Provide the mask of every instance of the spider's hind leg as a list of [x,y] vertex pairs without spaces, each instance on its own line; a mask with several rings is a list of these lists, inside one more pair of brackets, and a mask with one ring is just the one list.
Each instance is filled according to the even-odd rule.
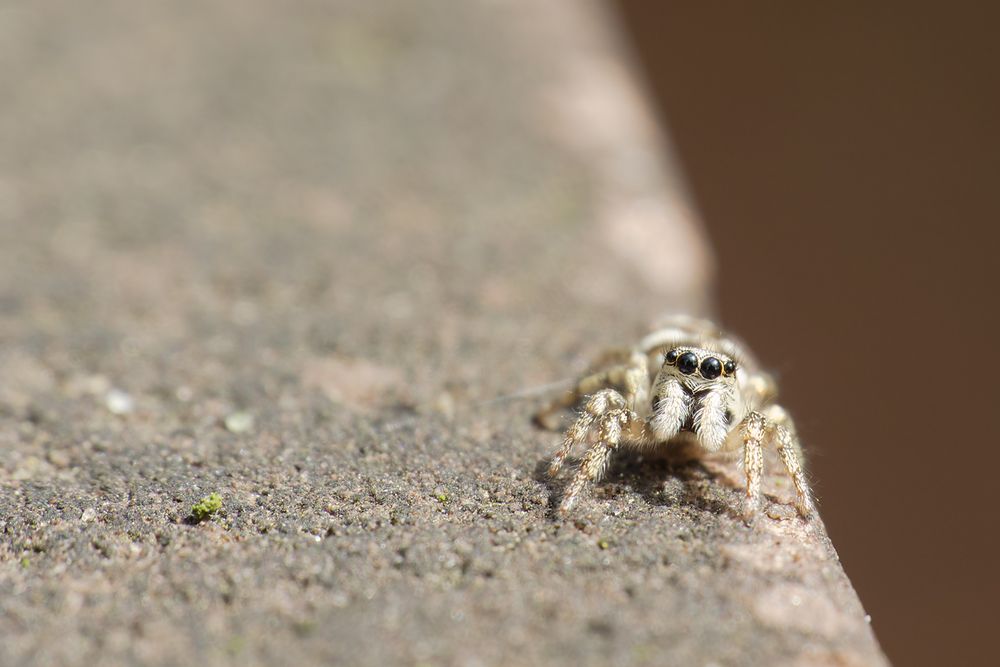
[[618,389],[629,407],[634,410],[636,403],[647,399],[649,391],[649,383],[647,359],[644,354],[630,350],[613,350],[602,355],[595,367],[603,369],[584,375],[574,387],[534,414],[534,422],[545,429],[556,430],[559,423],[559,413],[578,404],[585,397],[605,389],[613,388]]

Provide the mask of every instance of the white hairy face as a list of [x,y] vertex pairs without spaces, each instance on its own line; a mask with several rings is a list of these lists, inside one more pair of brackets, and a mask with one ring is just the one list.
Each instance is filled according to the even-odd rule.
[[738,398],[737,383],[738,364],[731,356],[711,349],[687,345],[678,345],[669,348],[664,354],[662,366],[654,383],[651,399],[652,418],[650,422],[653,430],[664,435],[681,431],[694,431],[706,449],[715,450],[721,447],[735,420],[742,416]]

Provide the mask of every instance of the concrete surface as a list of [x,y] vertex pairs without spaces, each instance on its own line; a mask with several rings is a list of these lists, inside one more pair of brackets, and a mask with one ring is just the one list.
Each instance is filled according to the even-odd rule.
[[[571,521],[554,520],[542,467],[559,437],[530,425],[537,401],[511,395],[568,377],[605,345],[632,341],[660,312],[707,312],[711,262],[644,108],[596,8],[578,3],[294,2],[133,3],[120,2],[6,3],[0,12],[0,453],[0,664],[340,664],[489,665],[498,664],[871,665],[885,662],[820,523],[805,527],[778,501],[753,529],[736,520],[738,474],[717,463],[622,460]],[[222,510],[198,522],[191,507],[213,492],[222,496]],[[788,484],[769,479],[771,498],[788,499]]]

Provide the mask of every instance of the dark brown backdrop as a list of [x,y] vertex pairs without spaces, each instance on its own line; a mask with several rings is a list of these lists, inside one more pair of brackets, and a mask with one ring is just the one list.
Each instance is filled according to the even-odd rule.
[[913,4],[729,3],[723,9],[703,3],[655,3],[621,0],[620,5],[669,124],[719,257],[722,319],[743,335],[780,374],[787,403],[801,422],[826,522],[890,658],[905,665],[985,664],[994,659],[997,594],[994,477],[998,462],[996,365],[998,177],[1000,173],[997,16],[951,4],[945,9],[917,11]]

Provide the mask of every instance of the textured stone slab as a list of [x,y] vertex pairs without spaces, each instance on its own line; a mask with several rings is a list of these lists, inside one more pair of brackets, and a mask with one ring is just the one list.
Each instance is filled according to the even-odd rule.
[[[511,395],[575,374],[604,345],[631,341],[660,312],[707,312],[710,258],[640,96],[599,11],[582,3],[462,2],[131,3],[23,3],[0,8],[0,502],[0,664],[457,664],[884,664],[859,604],[819,523],[807,529],[777,503],[753,530],[738,522],[732,471],[709,464],[622,461],[571,522],[553,520],[542,465],[559,435],[536,430],[528,420],[536,402]],[[223,508],[192,516],[192,506],[215,492]],[[770,479],[769,494],[780,500],[788,489]]]

